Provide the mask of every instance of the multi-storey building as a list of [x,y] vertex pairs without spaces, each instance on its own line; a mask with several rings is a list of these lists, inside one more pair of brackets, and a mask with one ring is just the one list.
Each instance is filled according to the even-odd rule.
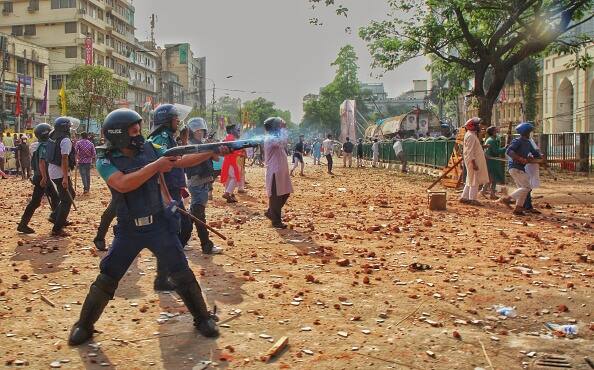
[[[139,48],[134,38],[134,8],[129,0],[16,0],[12,1],[4,1],[0,21],[0,31],[11,34],[49,49],[50,71],[50,111],[54,116],[58,114],[57,94],[72,67],[91,62],[96,65],[101,65],[113,70],[115,76],[129,83],[129,90],[119,103],[124,106],[137,107],[137,94],[140,100],[148,92],[147,85],[131,82],[131,64],[135,71],[142,68],[143,58],[131,59]],[[147,80],[144,74],[139,79]],[[86,52],[92,48],[92,55]],[[132,101],[127,101],[130,96]],[[141,59],[141,64],[137,63]]]
[[197,108],[204,109],[206,105],[206,91],[205,87],[206,71],[206,58],[202,58],[194,57],[194,53],[191,49],[189,43],[182,43],[178,44],[167,44],[162,48],[158,48],[157,53],[162,57],[162,72],[171,72],[175,74],[179,77],[179,82],[184,87],[181,101],[169,101],[172,103],[182,103]]
[[[0,34],[2,47],[0,47],[0,64],[4,66],[4,84],[0,86],[0,129],[10,129],[14,131],[21,131],[32,128],[33,122],[45,120],[43,112],[47,112],[47,102],[44,98],[49,76],[49,53],[47,49],[32,43],[4,34]],[[19,92],[21,99],[21,115],[16,118],[16,103],[17,87],[20,83]]]
[[157,80],[157,63],[158,59],[157,54],[140,43],[137,40],[135,44],[136,49],[131,54],[129,87],[127,99],[129,103],[129,108],[134,109],[139,112],[147,113],[156,102]]
[[[594,67],[591,66],[585,70],[574,66],[572,62],[584,55],[594,56],[594,43],[590,43],[580,48],[577,54],[560,55],[556,54],[547,56],[544,60],[542,92],[543,100],[543,128],[545,133],[580,132],[594,132]],[[572,30],[571,34],[566,37],[570,38],[581,34],[590,35],[594,34],[594,19],[591,19]]]

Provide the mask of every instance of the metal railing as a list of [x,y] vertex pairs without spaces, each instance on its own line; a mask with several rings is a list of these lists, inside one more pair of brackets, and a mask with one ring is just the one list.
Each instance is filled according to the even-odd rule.
[[[541,150],[546,156],[552,169],[574,172],[594,172],[594,133],[563,133],[561,134],[535,134],[534,138]],[[436,138],[406,139],[402,141],[404,151],[410,164],[414,164],[436,168],[442,168],[446,166],[455,145],[455,139]],[[379,142],[379,161],[383,163],[398,163],[393,148],[393,141]],[[364,143],[364,159],[372,161],[372,143]]]

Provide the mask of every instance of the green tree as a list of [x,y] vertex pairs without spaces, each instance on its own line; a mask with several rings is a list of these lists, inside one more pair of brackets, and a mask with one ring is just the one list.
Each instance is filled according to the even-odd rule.
[[327,131],[337,134],[340,129],[340,105],[347,99],[353,99],[358,100],[357,107],[363,107],[360,85],[357,74],[358,68],[357,62],[358,58],[354,49],[351,45],[347,45],[340,49],[337,58],[330,66],[336,67],[336,74],[334,80],[329,84],[321,89],[319,98],[315,100],[311,100],[304,104],[304,116],[302,122],[303,127],[310,130]]
[[[445,70],[464,71],[473,76],[474,84],[471,94],[477,101],[481,118],[490,123],[493,106],[508,75],[516,65],[531,56],[535,56],[548,51],[574,53],[584,44],[592,41],[592,35],[573,35],[570,31],[593,17],[593,0],[401,0],[386,0],[391,9],[391,19],[373,22],[359,30],[359,35],[367,42],[375,65],[391,71],[406,62],[421,55],[428,55],[442,62]],[[334,0],[308,0],[315,4],[322,3],[329,6],[338,6],[337,12],[345,15],[345,8],[336,4]],[[575,62],[583,68],[591,63],[591,57],[582,57]],[[488,70],[492,68],[492,78],[489,84],[484,84]]]
[[78,118],[87,125],[86,130],[89,130],[89,119],[95,119],[100,122],[104,119],[105,115],[116,108],[116,100],[120,99],[124,96],[127,87],[127,83],[115,78],[112,71],[102,66],[97,66],[83,65],[75,67],[70,70],[66,85],[66,89],[67,103],[69,114]]
[[259,97],[255,99],[244,103],[242,111],[247,113],[250,122],[260,127],[266,119],[270,117],[282,117],[290,127],[292,124],[290,111],[278,109],[273,101],[269,101],[262,97]]

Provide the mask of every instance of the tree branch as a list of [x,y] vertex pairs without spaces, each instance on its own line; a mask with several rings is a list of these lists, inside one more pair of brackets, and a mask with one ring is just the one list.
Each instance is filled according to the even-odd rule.
[[460,8],[454,5],[453,9],[455,13],[462,32],[471,47],[476,50],[478,54],[482,57],[486,56],[486,50],[484,45],[481,40],[475,37],[469,30],[469,26],[464,17]]

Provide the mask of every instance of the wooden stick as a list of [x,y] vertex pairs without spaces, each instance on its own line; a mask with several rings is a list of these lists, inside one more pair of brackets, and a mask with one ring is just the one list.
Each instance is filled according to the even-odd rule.
[[495,369],[487,353],[484,345],[482,341],[479,338],[479,342],[482,348],[483,353],[491,369],[495,370]]
[[55,307],[55,304],[50,300],[44,296],[40,294],[40,299],[44,302],[52,307]]
[[432,188],[454,169],[463,161],[463,158],[461,158],[454,164],[436,180],[426,189],[428,190],[432,189]]
[[[193,220],[194,221],[206,227],[210,231],[211,231],[222,239],[227,241],[227,238],[222,234],[215,229],[208,225],[191,214],[184,209],[177,207],[177,211]],[[159,171],[159,179],[161,190],[169,203],[173,200],[169,191],[166,185],[165,179],[163,173]]]
[[286,348],[288,344],[289,340],[287,336],[283,336],[269,349],[265,355],[260,358],[264,362],[269,362],[272,358],[276,356]]

